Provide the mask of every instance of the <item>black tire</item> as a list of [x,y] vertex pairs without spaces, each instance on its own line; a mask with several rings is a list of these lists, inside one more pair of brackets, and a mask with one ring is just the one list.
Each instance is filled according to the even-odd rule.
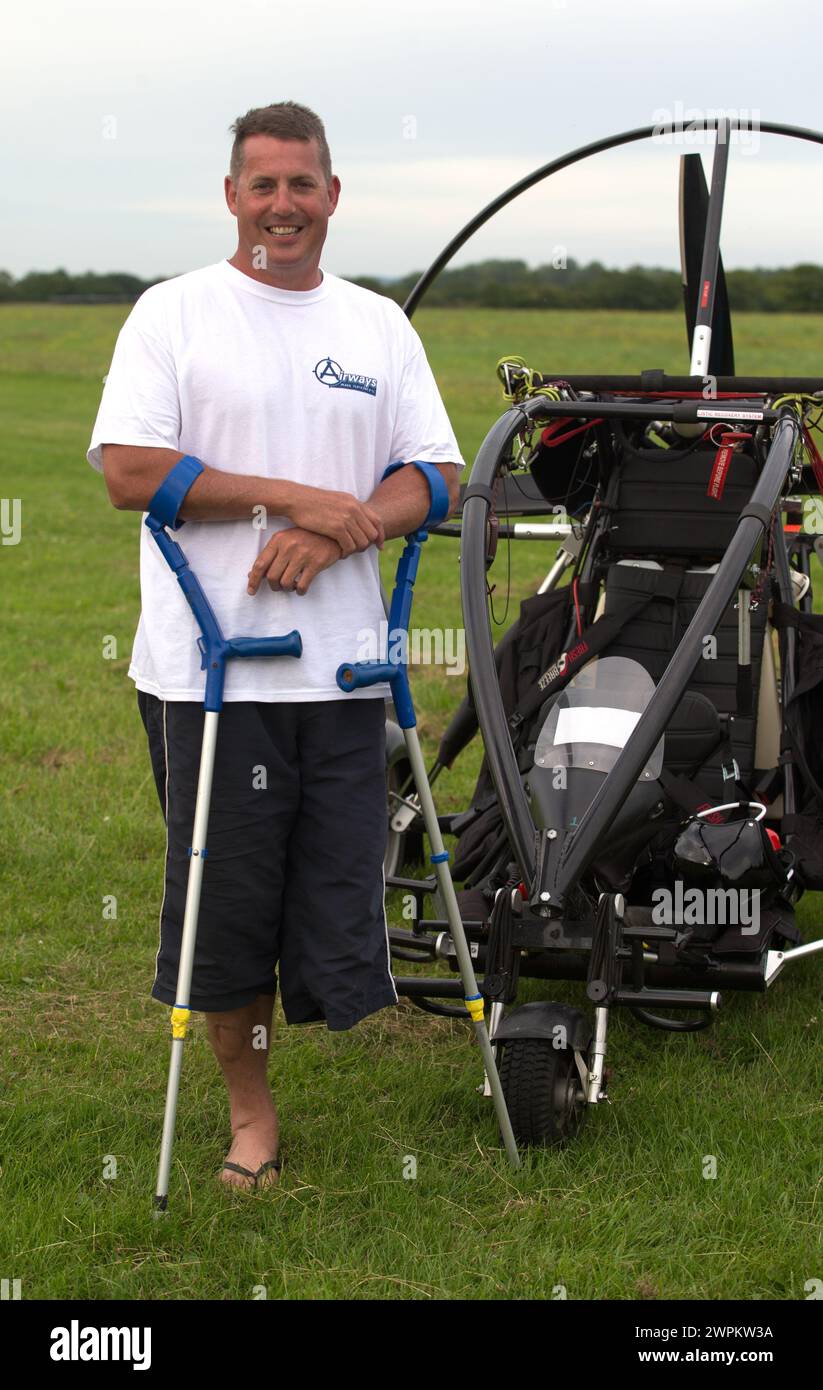
[[400,873],[404,866],[411,866],[423,861],[422,833],[413,825],[408,831],[400,832],[393,830],[391,823],[396,804],[391,793],[399,793],[406,786],[411,774],[408,762],[404,760],[397,760],[387,765],[387,812],[389,824],[384,862],[384,873],[387,878]]
[[575,1137],[583,1124],[588,1106],[582,1095],[582,1085],[572,1048],[556,1049],[551,1040],[544,1038],[515,1038],[501,1045],[500,1078],[515,1137],[519,1145],[544,1147],[561,1144]]

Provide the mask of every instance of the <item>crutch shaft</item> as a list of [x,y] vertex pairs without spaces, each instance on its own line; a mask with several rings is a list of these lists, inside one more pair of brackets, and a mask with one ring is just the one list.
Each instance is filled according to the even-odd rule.
[[[419,794],[424,823],[433,853],[435,873],[445,902],[448,919],[467,999],[478,995],[477,982],[449,867],[446,861],[443,841],[429,784],[416,727],[412,725],[404,730],[410,765]],[[472,1015],[477,1038],[481,1051],[504,1143],[513,1167],[520,1167],[521,1163],[505,1100],[493,1050],[482,1012],[479,1017]]]
[[189,1004],[203,872],[206,855],[206,846],[219,716],[215,711],[205,711],[200,765],[190,852],[190,863],[183,923],[180,960],[175,1003],[178,1008],[188,1008]]
[[165,1211],[167,1202],[176,1117],[183,1052],[183,1038],[174,1038],[172,1042],[166,1101],[156,1188],[154,1200],[156,1208]]
[[175,1130],[178,1095],[188,1015],[208,826],[219,715],[216,711],[205,711],[204,724],[192,836],[192,840],[175,1003],[172,1013],[173,1036],[155,1200],[156,1208],[165,1209],[168,1191]]

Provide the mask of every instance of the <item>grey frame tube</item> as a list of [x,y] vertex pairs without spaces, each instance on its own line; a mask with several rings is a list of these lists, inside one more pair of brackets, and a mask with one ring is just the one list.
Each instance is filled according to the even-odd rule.
[[[589,157],[626,144],[654,137],[672,136],[682,131],[682,123],[673,122],[635,129],[595,141],[549,162],[508,188],[471,219],[451,240],[417,282],[403,305],[404,312],[410,319],[428,290],[440,273],[469,239],[499,211],[519,196],[548,177]],[[762,133],[789,137],[823,145],[823,133],[800,127],[770,122],[758,122],[757,129]],[[710,131],[717,128],[716,118],[705,118],[688,124],[689,131],[700,129]],[[749,122],[725,117],[732,129],[749,128]]]
[[[526,884],[530,885],[534,873],[535,829],[521,780],[510,736],[497,676],[486,594],[487,588],[485,561],[486,532],[489,504],[481,495],[468,496],[464,504],[460,556],[461,595],[472,693],[483,737],[488,762],[510,843]],[[471,474],[469,488],[475,485],[492,487],[497,477],[499,460],[516,433],[544,410],[546,399],[537,397],[521,406],[513,407],[497,420],[481,445]]]
[[[767,528],[757,516],[743,515],[714,577],[640,720],[584,815],[558,871],[556,907],[593,861],[602,839],[667,726],[701,653],[704,635],[713,633],[726,607],[730,604],[760,534]],[[747,508],[761,507],[771,514],[778,502],[799,434],[799,423],[791,411],[784,410],[779,420],[768,456]]]
[[[780,706],[784,724],[788,706],[794,694],[797,657],[797,632],[789,625],[779,633],[780,667]],[[787,605],[794,606],[793,588],[785,535],[781,527],[775,543],[774,562],[780,598]],[[796,802],[795,762],[789,760],[783,763],[783,809],[786,816],[794,815],[797,809]],[[787,836],[787,843],[790,848],[792,836],[790,832]]]

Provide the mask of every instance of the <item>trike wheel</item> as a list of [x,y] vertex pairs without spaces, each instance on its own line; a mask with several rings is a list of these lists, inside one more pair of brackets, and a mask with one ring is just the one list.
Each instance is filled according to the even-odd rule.
[[421,832],[415,823],[405,831],[398,831],[392,828],[392,819],[397,808],[397,796],[407,789],[411,773],[407,761],[394,761],[387,766],[388,818],[388,828],[386,848],[384,858],[384,874],[386,878],[400,874],[404,866],[420,863],[423,859],[423,848]]
[[395,808],[393,793],[399,792],[401,784],[404,779],[401,766],[396,763],[387,767],[388,813],[389,826],[384,861],[384,873],[386,877],[398,874],[403,863],[404,842],[405,838],[404,834],[393,829],[391,823]]
[[584,1121],[587,1107],[573,1049],[556,1049],[551,1040],[544,1038],[515,1038],[503,1044],[500,1065],[500,1078],[516,1141],[525,1146],[549,1146],[563,1143],[576,1136]]

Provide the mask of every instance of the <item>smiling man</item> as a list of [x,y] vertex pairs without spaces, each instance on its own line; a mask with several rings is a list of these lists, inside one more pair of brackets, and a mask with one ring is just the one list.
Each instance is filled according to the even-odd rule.
[[[340,194],[321,120],[304,106],[286,102],[250,111],[236,122],[225,199],[237,222],[238,247],[231,258],[152,287],[137,302],[119,335],[87,457],[105,476],[113,506],[143,512],[168,471],[188,453],[204,465],[181,507],[183,546],[225,633],[255,637],[300,630],[303,657],[229,663],[218,740],[191,999],[192,1008],[206,1013],[209,1038],[228,1085],[233,1141],[221,1175],[224,1182],[252,1188],[274,1179],[280,1168],[278,1117],[266,1072],[277,977],[287,1023],[322,1021],[339,1031],[397,1000],[389,965],[382,868],[386,831],[384,688],[372,687],[344,696],[335,683],[336,668],[355,654],[364,629],[381,630],[378,548],[421,524],[429,509],[429,483],[414,465],[382,478],[389,463],[422,460],[439,467],[455,502],[460,453],[419,339],[397,304],[321,270],[320,257]],[[203,719],[203,683],[194,620],[173,576],[141,526],[141,614],[130,665],[167,827],[165,882],[153,997],[174,1004]]]

